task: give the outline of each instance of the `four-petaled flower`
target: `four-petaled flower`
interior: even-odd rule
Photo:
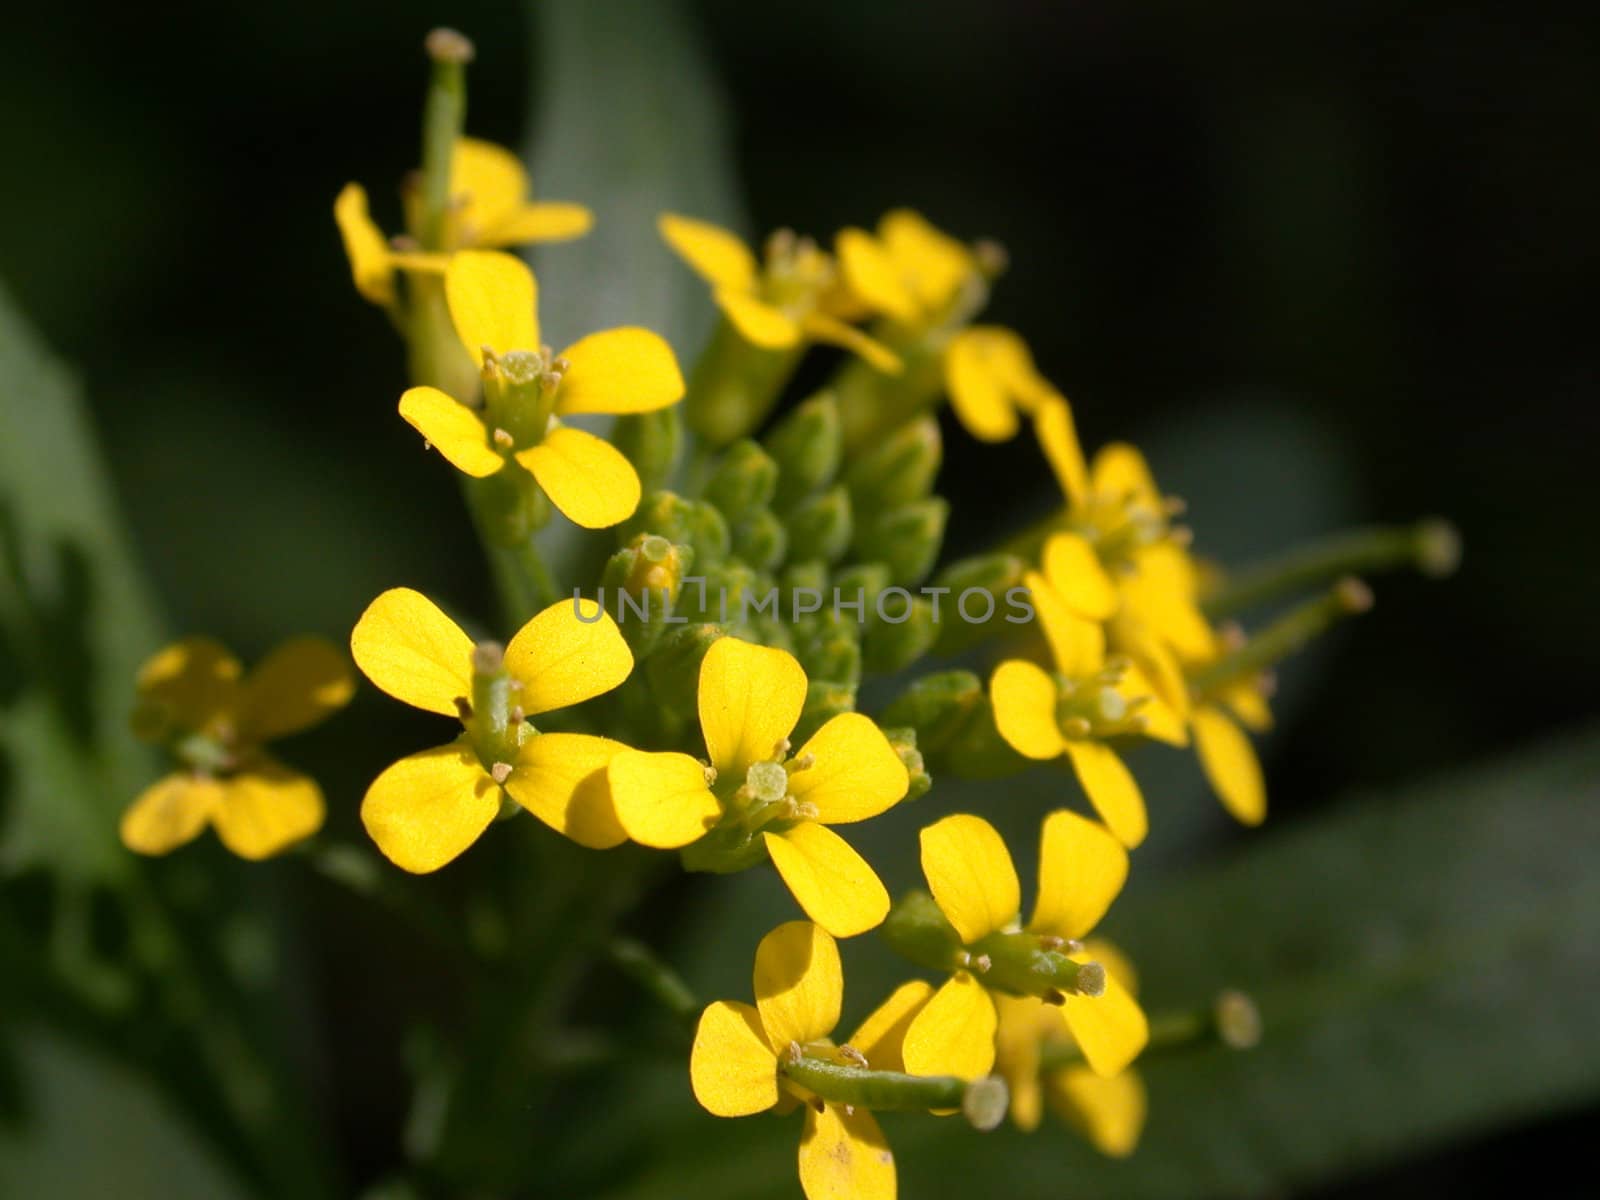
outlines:
[[[1019,933],[1020,887],[1013,862],[998,832],[980,817],[956,813],[921,831],[921,862],[933,899],[963,945],[968,967],[956,970],[913,1017],[905,1033],[903,1053],[907,1071],[921,1075],[952,1075],[971,1080],[987,1074],[995,1062],[996,998],[986,986],[985,940],[992,935]],[[1060,810],[1047,816],[1042,829],[1038,898],[1025,933],[1062,945],[1071,961],[1082,964],[1094,962],[1077,941],[1089,933],[1121,890],[1129,866],[1126,851],[1103,827],[1076,814]],[[1053,997],[1092,1071],[1102,1076],[1116,1076],[1131,1063],[1148,1041],[1148,1022],[1136,1001],[1114,976],[1106,975],[1101,995],[1064,994]]]
[[[381,851],[396,865],[417,873],[437,870],[465,851],[500,813],[505,795],[578,844],[603,849],[626,840],[611,806],[604,767],[623,745],[605,737],[559,732],[539,733],[530,718],[593,698],[619,685],[631,671],[634,659],[613,620],[590,601],[559,601],[532,618],[503,649],[494,643],[477,644],[425,596],[403,587],[382,593],[367,609],[351,634],[351,649],[358,667],[381,691],[418,708],[461,720],[464,732],[451,743],[404,758],[383,771],[369,787],[361,807],[362,822]]]
[[[789,738],[800,718],[808,682],[799,661],[783,650],[753,645],[730,636],[714,642],[702,661],[698,687],[698,713],[710,766],[682,753],[621,752],[610,762],[609,775],[618,820],[634,841],[669,849],[697,842],[714,828],[728,866],[746,865],[764,850],[807,915],[836,936],[852,936],[880,924],[889,909],[888,895],[873,869],[828,826],[864,820],[888,809],[905,796],[909,785],[907,770],[881,730],[866,716],[850,712],[832,717],[792,756]]]
[[[832,258],[812,241],[782,230],[768,240],[764,265],[735,234],[706,222],[673,214],[662,214],[657,226],[666,243],[699,275],[712,286],[714,302],[745,341],[769,351],[796,351],[809,342],[827,343],[849,350],[883,373],[898,373],[902,365],[897,354],[841,319],[851,313],[848,298],[840,289],[837,268]]]
[[[452,256],[444,278],[447,302],[459,339],[485,374],[485,403],[481,412],[433,387],[413,387],[402,395],[398,411],[452,464],[472,477],[489,477],[513,463],[529,472],[559,510],[580,526],[602,529],[633,515],[642,489],[634,466],[606,440],[561,422],[560,417],[588,413],[641,413],[668,407],[682,397],[685,386],[672,350],[659,334],[629,326],[591,334],[556,355],[540,345],[536,278],[521,260],[497,251],[465,251]]]
[[[1026,660],[1006,660],[994,671],[989,688],[997,730],[1011,747],[1030,759],[1049,760],[1065,755],[1098,814],[1127,847],[1139,845],[1148,830],[1145,804],[1135,779],[1107,741],[1116,736],[1145,736],[1179,746],[1188,744],[1184,724],[1137,663],[1126,657],[1107,659],[1104,627],[1073,610],[1088,602],[1102,603],[1102,596],[1091,597],[1093,551],[1085,540],[1073,534],[1055,534],[1047,541],[1043,556],[1044,571],[1023,574],[1054,659],[1054,675]],[[1106,594],[1114,597],[1109,581],[1104,583]]]
[[[841,230],[836,239],[836,251],[843,279],[852,295],[873,312],[904,328],[921,331],[936,327],[950,319],[965,291],[983,276],[978,258],[968,246],[945,234],[913,210],[902,208],[889,211],[880,219],[876,234],[854,227]]]
[[[163,649],[145,663],[138,674],[134,729],[141,738],[168,746],[184,766],[146,789],[123,814],[119,831],[124,844],[136,853],[162,855],[194,839],[209,823],[228,850],[251,861],[266,858],[319,831],[326,811],[321,791],[313,780],[286,767],[263,752],[263,743],[312,727],[348,702],[355,684],[346,660],[332,644],[315,637],[296,638],[278,647],[247,675],[226,648],[210,638],[190,637]]]
[[[586,234],[594,223],[589,209],[573,203],[531,202],[529,177],[517,156],[496,144],[463,137],[454,146],[449,187],[450,202],[439,255],[427,255],[412,251],[396,251],[370,217],[367,194],[358,183],[347,184],[336,199],[334,211],[356,288],[361,295],[377,305],[390,306],[395,300],[394,272],[398,268],[442,271],[448,252],[475,247],[493,248],[531,243],[569,240]],[[408,219],[414,231],[420,223],[417,189],[411,188],[405,196]]]
[[[691,1052],[690,1073],[695,1099],[714,1116],[739,1117],[771,1110],[786,1112],[803,1103],[806,1115],[799,1153],[799,1177],[808,1200],[892,1200],[896,1193],[895,1163],[879,1126],[869,1110],[823,1101],[780,1073],[780,1059],[798,1053],[844,1064],[866,1063],[876,1070],[900,1070],[897,1046],[903,1031],[908,990],[898,990],[840,1047],[829,1040],[839,1019],[843,992],[842,972],[836,942],[826,931],[807,921],[785,923],[764,937],[757,950],[754,972],[755,1005],[729,1001],[712,1002],[702,1013]]]

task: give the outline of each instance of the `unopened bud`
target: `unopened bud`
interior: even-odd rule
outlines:
[[[942,461],[942,442],[937,421],[930,416],[924,415],[903,425],[879,443],[866,449],[850,463],[845,474],[845,481],[859,512],[875,513],[903,506],[928,495]]]
[[[859,527],[854,547],[856,560],[881,562],[888,568],[893,582],[904,585],[917,585],[926,578],[939,554],[949,511],[948,501],[935,496],[881,514]]]
[[[704,497],[719,509],[731,523],[738,523],[756,510],[769,506],[776,491],[779,469],[771,457],[754,441],[746,439],[735,443],[723,454],[705,487]]]
[[[830,563],[837,561],[849,547],[854,531],[849,493],[842,484],[827,491],[801,501],[791,511],[788,518],[789,554],[797,559]]]
[[[779,469],[773,507],[780,512],[784,512],[812,493],[829,484],[837,473],[842,453],[842,435],[837,405],[832,393],[823,393],[804,402],[778,424],[765,439],[765,449]]]
[[[777,515],[767,508],[752,510],[745,519],[734,524],[731,529],[731,547],[733,554],[758,571],[771,571],[781,564],[788,552],[789,542],[788,529]]]

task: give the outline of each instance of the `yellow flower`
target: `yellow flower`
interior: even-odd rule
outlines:
[[[382,691],[415,707],[461,720],[464,732],[453,742],[404,758],[381,773],[367,791],[360,811],[364,826],[385,856],[403,869],[419,873],[439,869],[471,846],[501,811],[505,795],[571,840],[592,848],[607,848],[626,840],[611,805],[604,767],[624,746],[608,738],[571,733],[538,733],[530,718],[588,700],[619,685],[632,670],[633,658],[613,620],[591,601],[559,601],[532,618],[503,649],[492,642],[475,645],[459,627],[422,594],[401,587],[381,594],[365,611],[350,637],[357,667]]]
[[[807,921],[785,923],[764,937],[757,951],[754,973],[755,1006],[724,1000],[709,1005],[701,1015],[691,1053],[690,1076],[696,1100],[714,1116],[734,1117],[804,1106],[805,1120],[799,1153],[799,1176],[808,1200],[892,1200],[897,1191],[894,1158],[873,1115],[866,1109],[823,1101],[780,1073],[780,1058],[798,1053],[841,1063],[859,1063],[863,1056],[874,1069],[893,1070],[899,1065],[883,1044],[895,1042],[902,1027],[902,992],[895,993],[846,1043],[854,1053],[841,1053],[830,1038],[839,1018],[844,988],[837,944],[827,932]]]
[[[842,229],[835,241],[840,270],[851,293],[872,311],[901,326],[924,330],[947,321],[965,289],[982,274],[977,257],[970,248],[936,228],[918,213],[904,208],[890,211],[880,220],[876,236],[859,228]]]
[[[943,364],[945,382],[955,414],[970,434],[982,441],[999,442],[1015,437],[1019,426],[1018,412],[1031,416],[1054,404],[1066,404],[1062,396],[1038,371],[1025,341],[1016,332],[997,326],[975,326],[955,334],[944,351]]]
[[[828,826],[864,820],[888,809],[905,796],[909,785],[907,770],[881,730],[866,716],[851,712],[832,717],[792,756],[789,736],[799,721],[807,690],[806,674],[794,657],[783,650],[753,645],[729,636],[714,642],[702,662],[698,687],[698,712],[710,766],[682,753],[620,752],[608,770],[618,819],[633,841],[660,848],[686,847],[715,831],[706,845],[720,857],[715,869],[737,869],[767,855],[806,914],[837,937],[852,936],[879,925],[889,910],[888,894],[872,868]]]
[[[585,431],[561,423],[560,417],[588,413],[640,413],[668,407],[683,396],[684,383],[671,348],[657,334],[632,326],[591,334],[556,355],[540,345],[536,280],[526,265],[511,255],[493,251],[465,251],[452,256],[445,277],[446,297],[458,337],[485,375],[485,405],[481,412],[432,387],[414,387],[403,394],[398,410],[449,462],[473,478],[494,475],[512,462],[529,471],[557,508],[579,526],[602,529],[633,515],[642,489],[634,466],[608,442]]]
[[[1125,657],[1108,659],[1104,627],[1079,613],[1086,607],[1099,610],[1115,603],[1115,588],[1099,569],[1092,547],[1080,534],[1053,534],[1043,549],[1043,572],[1030,571],[1023,575],[1054,660],[1055,674],[1022,659],[1002,662],[991,677],[990,694],[997,731],[1014,750],[1031,759],[1050,760],[1065,756],[1098,814],[1126,846],[1137,846],[1148,832],[1145,805],[1137,782],[1107,741],[1117,736],[1147,736],[1179,747],[1188,743],[1184,723],[1139,664]]]
[[[735,234],[706,222],[669,213],[658,218],[658,229],[670,248],[712,287],[714,302],[745,341],[768,351],[797,351],[812,341],[836,345],[854,353],[880,372],[897,373],[902,367],[897,355],[840,318],[849,311],[839,290],[837,268],[832,257],[810,240],[782,230],[767,242],[765,263],[759,265],[754,254]]]
[[[1051,1051],[1075,1050],[1076,1044],[1062,1010],[1032,997],[994,996],[998,1014],[996,1069],[1009,1086],[1012,1118],[1019,1128],[1030,1131],[1038,1127],[1046,1099],[1064,1121],[1081,1131],[1099,1151],[1115,1158],[1132,1154],[1142,1130],[1148,1104],[1143,1083],[1137,1072],[1130,1068],[1110,1076],[1100,1076],[1080,1061],[1048,1062]],[[1103,965],[1130,995],[1136,994],[1136,979],[1126,959],[1111,944],[1093,939],[1085,944],[1085,952]]]
[[[335,201],[335,215],[357,290],[368,300],[384,307],[394,304],[396,268],[442,271],[449,252],[475,247],[494,247],[569,240],[586,234],[593,225],[592,214],[583,206],[567,203],[535,203],[530,200],[530,179],[517,156],[500,146],[476,139],[459,138],[452,157],[450,188],[451,202],[440,255],[395,251],[370,216],[367,196],[360,184],[348,183]],[[415,188],[406,195],[409,222],[415,232],[420,221]]]
[[[1019,932],[1020,887],[1012,859],[995,828],[976,816],[956,813],[922,830],[920,860],[934,900],[965,948],[966,969],[957,969],[912,1019],[905,1034],[903,1052],[906,1070],[919,1075],[954,1075],[971,1080],[988,1073],[995,1061],[998,1016],[990,987],[991,953],[1001,953],[997,944],[985,940]],[[1065,947],[1069,958],[1080,965],[1094,961],[1077,942],[1091,931],[1121,889],[1129,866],[1126,851],[1104,828],[1074,813],[1059,811],[1047,816],[1042,830],[1038,898],[1026,933]],[[1057,995],[1060,1011],[1091,1069],[1100,1076],[1117,1076],[1137,1056],[1148,1040],[1148,1022],[1136,1001],[1115,977],[1107,974],[1102,995]]]
[[[137,853],[160,856],[190,841],[210,823],[227,849],[248,860],[264,859],[317,832],[324,820],[325,802],[316,782],[276,762],[261,749],[265,743],[317,724],[349,701],[355,684],[345,658],[330,644],[319,638],[297,638],[278,647],[246,676],[230,651],[214,640],[195,636],[165,647],[140,669],[134,729],[143,739],[167,745],[185,766],[145,790],[126,811],[119,826],[123,844]]]

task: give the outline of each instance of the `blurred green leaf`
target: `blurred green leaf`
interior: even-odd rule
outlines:
[[[13,873],[40,862],[77,879],[109,878],[125,869],[127,860],[116,840],[116,815],[151,775],[149,756],[128,732],[126,700],[138,665],[160,639],[155,607],[132,555],[75,380],[40,342],[5,292],[0,290],[0,575],[0,616],[6,680],[0,742],[7,760],[6,813],[0,832],[0,870]]]
[[[596,231],[583,240],[542,251],[537,262],[547,334],[561,343],[618,323],[643,325],[664,335],[683,359],[698,353],[715,316],[706,285],[666,249],[655,228],[659,213],[677,211],[738,229],[741,217],[722,96],[696,28],[680,0],[617,0],[601,5],[578,0],[547,0],[535,5],[536,109],[531,158],[538,195],[582,202],[596,213]]]
[[[1593,847],[1600,842],[1600,730],[1591,729],[1502,761],[1394,794],[1366,798],[1315,824],[1264,833],[1246,853],[1123,902],[1107,929],[1141,967],[1143,998],[1153,1012],[1203,1003],[1224,986],[1241,986],[1258,999],[1267,1033],[1256,1051],[1194,1050],[1143,1066],[1152,1112],[1141,1150],[1126,1163],[1102,1159],[1053,1125],[1028,1138],[1008,1130],[984,1136],[942,1121],[904,1118],[886,1122],[907,1195],[978,1194],[1002,1177],[1009,1198],[1052,1197],[1063,1193],[1141,1197],[1261,1195],[1324,1181],[1600,1095],[1600,1027],[1593,1019],[1595,979],[1600,978],[1600,878],[1592,871]],[[639,1121],[653,1111],[639,1175],[614,1196],[776,1197],[797,1195],[793,1164],[799,1122],[767,1118],[717,1122],[692,1107],[682,1066],[657,1077],[637,1099]],[[875,998],[847,986],[848,1017]]]

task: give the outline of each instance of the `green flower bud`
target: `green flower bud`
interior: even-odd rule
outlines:
[[[953,670],[926,675],[914,681],[882,713],[881,724],[892,727],[910,727],[916,731],[918,748],[926,755],[933,755],[954,739],[984,703],[984,688],[981,680],[971,671]]]
[[[937,638],[939,625],[934,621],[932,604],[924,597],[913,597],[908,604],[901,596],[885,596],[882,608],[890,619],[885,619],[875,611],[866,628],[864,642],[866,668],[874,673],[887,674],[903,669],[929,651]]]
[[[958,560],[935,576],[934,589],[942,589],[936,645],[939,654],[953,654],[977,644],[998,630],[1004,628],[1006,615],[1017,616],[1017,610],[1006,594],[1013,588],[1019,587],[1027,564],[1021,557],[1008,554],[990,554]]]
[[[717,507],[731,523],[736,525],[757,510],[767,508],[773,499],[778,479],[778,466],[756,442],[746,439],[735,443],[723,454],[705,487],[705,499]]]
[[[817,559],[830,563],[838,560],[849,547],[853,532],[852,513],[849,494],[842,484],[802,501],[790,512],[788,522],[790,554],[799,559]]]
[[[940,750],[936,761],[958,777],[970,779],[998,778],[1016,774],[1033,764],[1009,746],[998,732],[988,695],[982,695],[972,714],[957,733]]]
[[[768,508],[754,509],[744,520],[733,525],[731,532],[732,553],[758,571],[774,570],[785,558],[789,544],[789,531],[780,518]]]
[[[753,432],[765,419],[801,357],[801,349],[767,350],[748,343],[724,318],[691,373],[683,406],[685,419],[690,429],[713,447],[723,447]]]
[[[878,595],[892,584],[887,566],[880,563],[857,563],[842,568],[833,575],[833,587],[839,594],[841,602],[853,604],[859,599],[862,606],[859,612],[858,620],[864,623],[874,611]]]
[[[937,495],[881,514],[859,524],[853,554],[858,560],[883,562],[887,567],[894,582],[907,585],[918,584],[927,576],[939,554],[949,510],[948,502]]]
[[[644,664],[645,677],[661,708],[674,713],[691,715],[697,712],[698,688],[701,662],[713,642],[724,635],[724,630],[718,625],[706,623],[675,625],[665,632]]]
[[[664,486],[671,477],[681,452],[683,430],[681,416],[677,405],[651,412],[626,414],[617,418],[610,439],[614,446],[624,454],[635,467],[644,490],[649,492]]]
[[[942,461],[942,442],[938,424],[933,417],[925,415],[899,428],[883,442],[869,447],[848,465],[844,477],[857,510],[864,513],[873,513],[899,507],[928,495]]]
[[[783,513],[805,497],[830,483],[838,471],[841,457],[840,423],[837,405],[832,394],[825,392],[805,401],[783,419],[767,436],[764,445],[780,471],[773,507]]]
[[[919,799],[931,789],[932,780],[926,768],[923,756],[918,747],[915,728],[885,728],[885,734],[907,771],[909,778],[909,787],[905,800],[910,801]]]

